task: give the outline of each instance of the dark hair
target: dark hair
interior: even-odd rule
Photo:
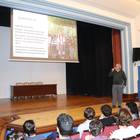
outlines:
[[[101,112],[102,112],[104,116],[108,117],[108,116],[112,115],[112,109],[110,105],[104,104],[106,105],[101,106]]]
[[[135,102],[128,102],[127,104],[126,102],[126,106],[131,110],[129,111],[133,114],[136,114],[138,119],[139,117],[139,113],[137,105]]]
[[[73,119],[70,115],[64,113],[60,114],[57,118],[57,125],[61,135],[63,136],[67,136],[71,135],[73,131],[72,132],[73,128]]]
[[[101,121],[99,120],[94,120],[90,122],[89,125],[89,129],[92,135],[95,136],[99,135],[100,134],[102,129],[103,129],[103,125]]]
[[[35,133],[36,133],[35,126],[35,124],[33,120],[28,120],[26,121],[25,121],[23,125],[23,129],[24,133],[25,133],[29,136],[30,136]]]
[[[84,112],[84,117],[89,120],[92,120],[95,116],[95,110],[93,108],[89,107],[85,109]]]
[[[129,112],[126,108],[121,108],[119,112],[118,121],[118,125],[127,126],[129,126],[131,121],[132,121],[132,118]]]

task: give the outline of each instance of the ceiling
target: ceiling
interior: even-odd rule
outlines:
[[[108,10],[107,11],[122,15],[122,16],[131,17],[129,18],[134,18],[139,15],[140,15],[140,0],[68,0],[70,1],[79,2],[77,3],[82,3],[82,4],[94,7],[104,10]]]

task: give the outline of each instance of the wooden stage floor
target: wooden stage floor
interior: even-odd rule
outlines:
[[[49,97],[37,99],[31,99],[23,100],[11,101],[10,99],[6,99],[0,100],[0,117],[10,116],[15,114],[19,116],[19,119],[14,121],[13,122],[9,124],[9,126],[21,129],[23,124],[25,120],[32,119],[35,121],[37,128],[38,133],[45,132],[50,130],[54,130],[56,126],[56,120],[57,116],[61,113],[66,113],[70,114],[73,118],[75,122],[75,124],[77,124],[84,120],[83,112],[85,108],[90,106],[94,108],[96,112],[96,116],[98,116],[101,114],[100,109],[101,105],[106,104],[110,104],[111,106],[111,97],[101,97],[83,96],[78,95],[74,96],[70,95],[69,96],[63,95],[58,95],[55,97]],[[117,112],[119,108],[115,108],[114,110],[113,108],[113,112]]]
[[[77,96],[71,95],[67,95],[69,96],[63,95],[58,95],[55,97],[49,97],[41,98],[31,99],[23,100],[25,99],[12,101],[9,99],[0,99],[0,117],[5,116],[11,115],[14,114],[24,114],[37,112],[53,110],[62,109],[66,109],[76,107],[81,107],[85,106],[98,104],[109,103],[111,102],[111,97],[99,97],[85,96],[75,95]]]

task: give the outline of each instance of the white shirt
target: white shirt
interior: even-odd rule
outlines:
[[[111,139],[114,138],[121,140],[123,140],[123,138],[127,138],[132,137],[136,135],[136,130],[133,126],[130,126],[126,127],[121,127],[120,129],[116,130],[112,133],[110,137]]]
[[[140,124],[136,129],[136,135],[140,134]]]
[[[102,113],[101,116],[100,115],[99,120],[105,118],[106,118]]]
[[[89,130],[89,123],[93,120],[86,120],[86,121],[79,125],[77,129],[78,133],[79,131],[80,137],[80,139],[84,130]]]

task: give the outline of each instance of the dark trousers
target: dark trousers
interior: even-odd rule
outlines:
[[[112,105],[116,105],[117,101],[118,102],[118,106],[121,106],[122,102],[122,99],[123,87],[122,85],[113,85],[112,88]]]

